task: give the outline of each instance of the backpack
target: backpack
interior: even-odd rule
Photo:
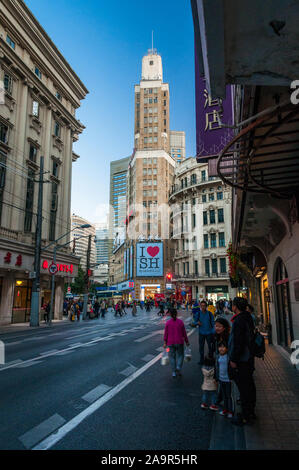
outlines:
[[[265,345],[265,341],[263,336],[257,329],[254,334],[252,349],[253,354],[255,357],[264,359],[264,355],[266,351]]]

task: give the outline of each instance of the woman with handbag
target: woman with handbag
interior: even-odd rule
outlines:
[[[169,358],[172,370],[172,377],[181,376],[181,370],[183,365],[184,357],[184,342],[188,346],[190,345],[183,321],[177,318],[177,310],[171,307],[170,312],[171,318],[166,322],[164,334],[164,348],[169,347]]]

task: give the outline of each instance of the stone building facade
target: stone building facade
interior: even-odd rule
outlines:
[[[44,156],[44,178],[48,183],[43,185],[43,216],[42,243],[43,247],[71,230],[70,214],[72,165],[79,157],[73,150],[73,144],[84,129],[83,125],[76,117],[76,112],[88,91],[23,1],[3,0],[1,4],[0,17],[0,80],[3,84],[5,98],[0,106],[0,248],[0,283],[2,284],[0,310],[0,322],[28,321],[30,313],[31,281],[29,274],[33,269],[38,188],[40,157]],[[78,259],[72,255],[71,248],[67,247],[57,252],[57,262],[62,265],[61,277],[57,276],[55,316],[60,315],[62,310],[63,286],[65,280],[69,280],[76,275]],[[42,268],[41,303],[49,299],[49,287],[50,277],[47,270]],[[42,261],[44,267],[52,256],[51,252],[44,252]],[[71,239],[67,235],[61,242],[65,243]]]

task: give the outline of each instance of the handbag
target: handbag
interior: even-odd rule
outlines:
[[[184,358],[185,362],[190,362],[192,357],[191,348],[192,347],[188,346],[185,349]]]
[[[161,365],[164,366],[169,364],[169,358],[167,350],[164,350],[162,354],[161,361]]]

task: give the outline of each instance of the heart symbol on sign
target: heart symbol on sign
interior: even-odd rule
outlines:
[[[154,257],[158,254],[160,250],[158,246],[154,246],[154,247],[151,246],[147,248],[147,250],[148,254],[152,257]]]

